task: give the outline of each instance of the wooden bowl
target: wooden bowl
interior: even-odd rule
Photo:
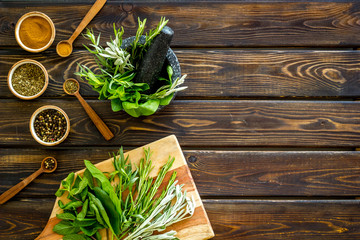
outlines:
[[[48,79],[48,75],[47,71],[44,66],[40,63],[34,60],[28,59],[24,59],[14,64],[9,71],[7,78],[8,86],[11,92],[17,97],[24,100],[29,100],[34,99],[38,97],[44,93],[48,85],[49,80]],[[32,96],[24,96],[15,91],[12,85],[12,77],[15,70],[20,66],[27,63],[29,63],[34,64],[40,67],[44,73],[45,77],[45,83],[41,91],[36,94]]]
[[[41,12],[35,11],[24,14],[20,19],[19,19],[15,27],[15,36],[16,40],[21,47],[25,50],[30,52],[37,53],[45,50],[50,47],[53,42],[55,38],[55,26],[51,19],[45,14]],[[35,49],[25,45],[22,41],[20,37],[20,27],[23,21],[27,18],[31,17],[35,17],[35,16],[44,18],[50,25],[51,29],[51,36],[49,42],[41,48]]]
[[[53,105],[46,105],[37,109],[31,116],[29,125],[31,134],[36,141],[41,144],[45,146],[54,146],[59,144],[64,141],[67,137],[70,131],[70,120],[65,111],[58,107]],[[66,126],[67,128],[65,133],[63,137],[57,141],[55,142],[46,142],[40,139],[35,132],[34,125],[35,119],[38,114],[43,111],[48,109],[52,109],[57,110],[63,114],[65,118],[67,123]]]

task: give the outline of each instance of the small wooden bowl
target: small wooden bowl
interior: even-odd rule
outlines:
[[[29,100],[34,99],[38,97],[44,93],[48,85],[49,80],[48,79],[48,75],[47,71],[44,66],[40,63],[34,60],[30,59],[24,59],[14,64],[9,71],[7,78],[8,86],[11,92],[17,97],[24,100]],[[41,91],[38,93],[32,96],[24,96],[15,91],[12,85],[12,77],[15,70],[20,66],[27,63],[29,63],[34,64],[40,67],[44,73],[45,77],[45,83]]]
[[[45,146],[54,146],[59,144],[64,141],[67,137],[70,131],[70,120],[65,111],[58,107],[53,105],[46,105],[37,109],[31,116],[29,125],[31,134],[36,141],[41,144]],[[52,109],[57,110],[63,114],[65,118],[67,123],[66,126],[67,128],[65,133],[63,137],[57,141],[55,142],[46,142],[40,139],[37,135],[34,128],[34,124],[36,116],[41,112],[48,109]]]
[[[16,40],[21,47],[25,50],[30,52],[37,53],[45,50],[50,47],[53,42],[55,38],[55,26],[52,20],[45,14],[41,12],[35,11],[24,14],[20,19],[19,19],[15,27],[15,36]],[[27,46],[21,41],[19,33],[21,24],[25,19],[31,17],[35,17],[33,16],[41,17],[45,19],[50,25],[51,29],[51,36],[49,42],[44,46],[40,48],[36,49],[31,48]]]

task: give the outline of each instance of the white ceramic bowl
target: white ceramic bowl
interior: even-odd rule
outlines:
[[[24,14],[20,19],[19,19],[15,27],[15,36],[16,40],[21,47],[25,50],[31,52],[37,53],[45,50],[50,47],[53,42],[55,38],[55,28],[54,24],[50,18],[45,14],[41,12],[35,11]],[[38,49],[34,49],[27,46],[21,41],[19,31],[20,31],[20,27],[22,23],[26,18],[30,17],[34,17],[35,16],[41,17],[43,18],[50,24],[51,30],[51,36],[49,42],[44,46]]]
[[[17,97],[24,100],[29,100],[34,99],[38,97],[44,93],[48,85],[48,75],[47,71],[44,66],[40,63],[34,60],[28,59],[24,59],[14,64],[11,68],[8,74],[7,80],[8,82],[8,86],[11,92]],[[42,70],[44,74],[45,78],[45,83],[41,91],[38,93],[32,96],[24,96],[15,91],[12,85],[12,77],[15,70],[20,66],[27,63],[34,64],[40,67]]]
[[[53,105],[46,105],[37,109],[31,116],[29,125],[31,134],[36,141],[41,144],[45,146],[54,146],[59,144],[64,141],[67,137],[70,131],[70,122],[69,118],[65,112],[65,111],[58,107]],[[67,128],[65,133],[63,137],[57,141],[55,142],[46,142],[39,138],[36,133],[34,128],[34,124],[36,116],[41,112],[48,109],[52,109],[57,110],[63,114],[66,120],[67,124]]]

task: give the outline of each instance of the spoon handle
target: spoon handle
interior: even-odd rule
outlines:
[[[90,106],[82,97],[79,93],[80,92],[78,92],[74,94],[78,99],[90,118],[93,122],[97,128],[106,140],[109,140],[113,138],[114,136],[113,134],[107,126],[97,114]]]
[[[72,35],[69,39],[70,45],[74,41],[83,30],[90,22],[96,15],[101,9],[103,7],[107,0],[97,0],[90,9],[78,26]]]
[[[17,184],[5,192],[0,196],[0,205],[5,203],[19,192],[31,182],[43,172],[43,169],[41,168],[26,178],[22,181]]]

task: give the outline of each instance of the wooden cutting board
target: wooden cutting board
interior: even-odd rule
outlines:
[[[192,177],[186,161],[175,135],[171,135],[164,138],[144,146],[125,153],[125,156],[129,155],[129,157],[132,163],[137,165],[144,154],[143,148],[150,147],[152,154],[153,165],[154,167],[150,174],[151,177],[156,177],[160,169],[167,161],[170,156],[175,157],[174,163],[167,176],[169,176],[172,171],[176,171],[179,184],[184,184],[183,190],[186,190],[189,197],[193,196],[196,203],[196,208],[194,214],[191,218],[182,221],[168,227],[168,230],[177,230],[177,237],[182,240],[203,240],[212,238],[214,234],[200,197]],[[53,228],[60,220],[56,218],[56,214],[63,212],[58,205],[58,201],[61,200],[65,203],[69,201],[65,194],[61,197],[56,199],[50,218],[43,232],[39,235],[37,239],[56,240],[61,239],[62,236],[57,234],[52,231]],[[104,172],[109,172],[114,171],[113,163],[112,165],[113,158],[112,158],[96,164],[97,168]],[[107,239],[105,231],[101,233],[104,239]],[[75,173],[77,174],[83,175],[84,169],[82,170]]]

